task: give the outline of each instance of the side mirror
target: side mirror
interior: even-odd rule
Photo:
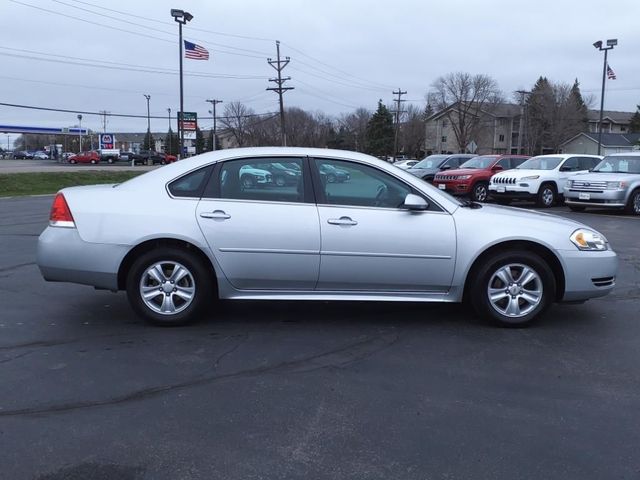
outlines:
[[[500,165],[494,165],[491,170],[494,171],[502,171],[503,169],[504,168]]]
[[[403,207],[411,211],[420,211],[427,210],[429,206],[425,199],[417,195],[413,194],[407,194],[403,203]]]
[[[447,170],[451,169],[451,166],[449,165],[445,165],[441,167],[441,170]]]

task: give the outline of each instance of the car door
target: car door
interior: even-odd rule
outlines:
[[[567,180],[569,177],[574,175],[580,171],[580,157],[575,156],[567,158],[561,165],[558,170],[558,177],[557,184],[558,192],[562,193]]]
[[[317,198],[322,244],[320,255],[320,274],[317,291],[387,291],[446,292],[450,287],[455,263],[456,243],[455,226],[451,216],[429,199],[430,209],[420,212],[404,210],[402,206],[407,193],[419,193],[404,181],[381,169],[358,162],[320,158],[312,160],[312,170]],[[351,178],[343,183],[329,183],[321,172],[326,169],[323,164],[349,172]]]
[[[263,290],[313,290],[317,282],[319,269],[320,234],[317,208],[313,200],[310,176],[302,158],[260,157],[225,161],[217,166],[197,207],[196,215],[198,223],[226,278],[236,289]],[[253,183],[241,181],[241,169],[256,169],[257,164],[291,162],[299,166],[302,172],[298,182],[278,187],[273,183]]]

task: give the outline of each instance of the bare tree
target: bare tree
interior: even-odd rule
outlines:
[[[422,156],[426,133],[425,126],[425,110],[414,104],[409,104],[406,109],[405,114],[405,120],[400,129],[400,143],[402,151],[410,155],[415,158],[419,158]]]
[[[225,104],[224,115],[221,119],[221,123],[231,134],[235,139],[238,147],[246,146],[249,139],[249,128],[251,121],[251,116],[255,114],[253,110],[245,106],[243,103],[237,101]]]
[[[367,126],[372,116],[372,112],[365,108],[361,107],[351,113],[341,115],[337,122],[338,128],[342,128],[348,137],[344,147],[358,151],[362,151],[367,128]]]
[[[495,105],[501,101],[502,95],[497,83],[493,78],[483,74],[474,75],[463,72],[458,72],[439,77],[432,85],[432,89],[427,95],[428,103],[438,111],[448,109],[446,115],[450,122],[455,135],[459,151],[464,152],[470,142],[476,136],[481,125],[481,117],[486,112],[490,112]]]

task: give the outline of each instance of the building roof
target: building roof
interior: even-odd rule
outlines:
[[[635,112],[613,111],[609,111],[603,110],[603,119],[608,118],[612,123],[626,124],[630,123],[631,119]],[[589,121],[594,122],[599,122],[599,110],[588,110],[588,117]]]
[[[605,147],[628,147],[632,146],[640,141],[640,133],[602,133],[602,141],[601,145]],[[590,140],[597,144],[598,142],[598,133],[582,132],[566,141],[561,145],[566,145],[580,136],[586,137]]]

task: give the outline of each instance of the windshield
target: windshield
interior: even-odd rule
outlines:
[[[459,168],[462,169],[486,169],[493,165],[496,161],[497,157],[493,156],[478,156],[473,158],[462,164]]]
[[[593,172],[614,173],[627,173],[640,174],[640,156],[613,156],[609,157],[605,157],[594,169]]]
[[[540,157],[534,157],[527,160],[517,167],[517,169],[544,170],[553,170],[564,160],[560,157],[550,157],[542,156]]]
[[[433,169],[438,168],[441,163],[449,156],[447,155],[432,155],[425,158],[412,167],[416,169],[420,168],[427,169]]]

